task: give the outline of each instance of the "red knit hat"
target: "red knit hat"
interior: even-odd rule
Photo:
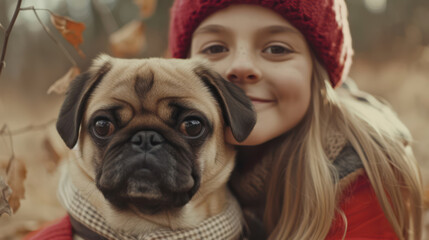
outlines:
[[[233,4],[256,4],[273,10],[282,16],[302,33],[315,53],[319,60],[325,67],[329,75],[331,83],[333,87],[339,86],[342,81],[347,76],[351,63],[353,53],[349,28],[347,17],[347,10],[344,0],[175,0],[171,10],[169,41],[169,50],[174,58],[187,58],[189,51],[193,33],[202,21],[210,15],[219,10],[227,7]]]

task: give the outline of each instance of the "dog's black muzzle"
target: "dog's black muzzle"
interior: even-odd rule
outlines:
[[[169,143],[169,141],[156,131],[149,130],[136,132],[126,143],[116,144],[107,150],[100,167],[97,169],[96,184],[107,200],[111,202],[116,208],[122,209],[133,206],[142,212],[152,214],[162,210],[183,206],[189,201],[198,189],[200,180],[199,171],[196,167],[196,156],[185,145],[181,148]]]

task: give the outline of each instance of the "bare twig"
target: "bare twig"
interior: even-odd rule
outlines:
[[[36,8],[33,6],[28,6],[30,7],[26,7],[20,8],[21,11],[30,10],[32,11],[35,10],[47,11],[51,14],[53,14],[55,13],[50,10],[51,9],[41,8]]]
[[[13,146],[13,142],[12,135],[10,131],[10,130],[6,124],[4,124],[0,130],[0,135],[7,134],[9,139],[9,142],[11,150],[11,156],[9,158],[8,163],[6,169],[6,174],[8,174],[10,170],[12,163],[15,158],[15,155]]]
[[[55,118],[56,119],[52,119],[44,123],[38,124],[40,125],[29,125],[25,127],[11,131],[12,130],[9,130],[6,124],[0,130],[0,136],[3,135],[11,133],[10,134],[13,136],[25,133],[36,130],[43,130],[50,125],[54,123],[57,119]],[[6,133],[7,131],[8,133]]]
[[[20,129],[15,130],[11,131],[10,132],[12,136],[13,136],[29,132],[29,131],[42,130],[46,129],[48,126],[56,122],[57,119],[55,118],[56,119],[52,119],[44,123],[42,123],[38,125],[29,125]]]
[[[37,19],[41,25],[42,27],[48,35],[61,50],[63,53],[71,63],[73,66],[77,67],[77,64],[70,54],[65,48],[54,36],[50,30],[41,20],[36,10],[45,10],[51,13],[52,15],[52,13],[50,10],[46,9],[37,9],[33,7],[35,6],[32,6],[23,8],[21,9],[25,10],[33,10],[34,13]]]
[[[11,21],[5,33],[5,39],[3,44],[2,53],[0,60],[0,75],[1,77],[2,70],[4,67],[6,63],[5,62],[6,53],[8,41],[12,30],[16,20],[19,13],[20,8],[22,1],[23,0],[18,0],[17,3],[16,8]]]
[[[118,25],[112,14],[112,13],[108,7],[100,2],[99,0],[92,0],[95,10],[99,13],[102,24],[106,31],[109,35],[116,31],[118,29]]]
[[[5,29],[1,23],[0,24],[0,30],[5,31]]]
[[[49,125],[53,124],[56,120],[57,119],[52,119],[44,123],[37,125],[31,125],[12,131],[9,128],[5,123],[0,130],[0,136],[4,135],[8,136],[11,149],[11,156],[10,156],[6,170],[6,173],[8,173],[14,159],[15,159],[15,155],[13,145],[13,136],[25,133],[36,130],[42,130],[46,129]]]

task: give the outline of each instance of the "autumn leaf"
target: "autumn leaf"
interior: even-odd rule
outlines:
[[[11,208],[8,201],[9,198],[12,193],[12,191],[8,185],[6,183],[1,174],[0,177],[0,216],[4,214],[2,213],[7,213],[10,217],[11,213]]]
[[[140,16],[143,18],[148,18],[152,16],[156,10],[157,0],[134,0],[134,3],[139,7],[140,11]]]
[[[51,21],[52,23],[55,27],[62,35],[77,51],[79,55],[83,58],[85,57],[85,54],[80,50],[79,45],[83,43],[83,39],[82,34],[85,29],[85,24],[81,23],[82,22],[77,22],[67,17],[60,16],[55,14],[51,13]]]
[[[26,179],[27,170],[23,161],[19,159],[14,158],[11,163],[9,170],[3,179],[7,180],[5,181],[6,185],[8,185],[12,191],[10,196],[6,200],[10,206],[14,213],[19,209],[20,205],[20,200],[24,198],[25,196],[24,180]],[[0,165],[0,169],[6,169],[7,165],[4,163]]]
[[[66,74],[52,84],[49,88],[47,92],[47,94],[55,93],[58,94],[65,94],[70,84],[75,77],[80,73],[80,69],[77,67],[73,67],[69,69],[69,70]]]
[[[136,20],[125,25],[117,31],[112,34],[109,39],[111,49],[114,56],[119,57],[134,57],[138,55],[144,48],[146,44],[145,31],[145,26],[143,22]]]

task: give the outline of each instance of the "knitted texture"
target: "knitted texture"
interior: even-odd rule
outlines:
[[[234,193],[241,203],[252,203],[260,201],[265,198],[266,182],[270,173],[271,165],[270,158],[266,158],[259,161],[251,171],[234,171],[231,177],[230,185],[232,188]],[[344,134],[333,128],[330,128],[326,137],[324,140],[324,150],[329,160],[334,164],[339,175],[342,178],[358,169],[363,167],[361,162],[356,152],[350,150],[351,147],[347,145],[347,140]]]
[[[332,86],[337,88],[347,75],[351,64],[353,53],[347,15],[348,15],[344,0],[233,0],[176,0],[171,9],[169,40],[169,50],[174,58],[187,58],[189,51],[193,33],[202,21],[215,12],[234,4],[255,4],[273,10],[282,16],[302,33],[319,60],[325,67],[329,75]]]
[[[328,158],[331,162],[335,162],[334,161],[343,149],[347,143],[347,140],[345,136],[339,131],[333,128],[330,128],[324,140],[324,150]]]

